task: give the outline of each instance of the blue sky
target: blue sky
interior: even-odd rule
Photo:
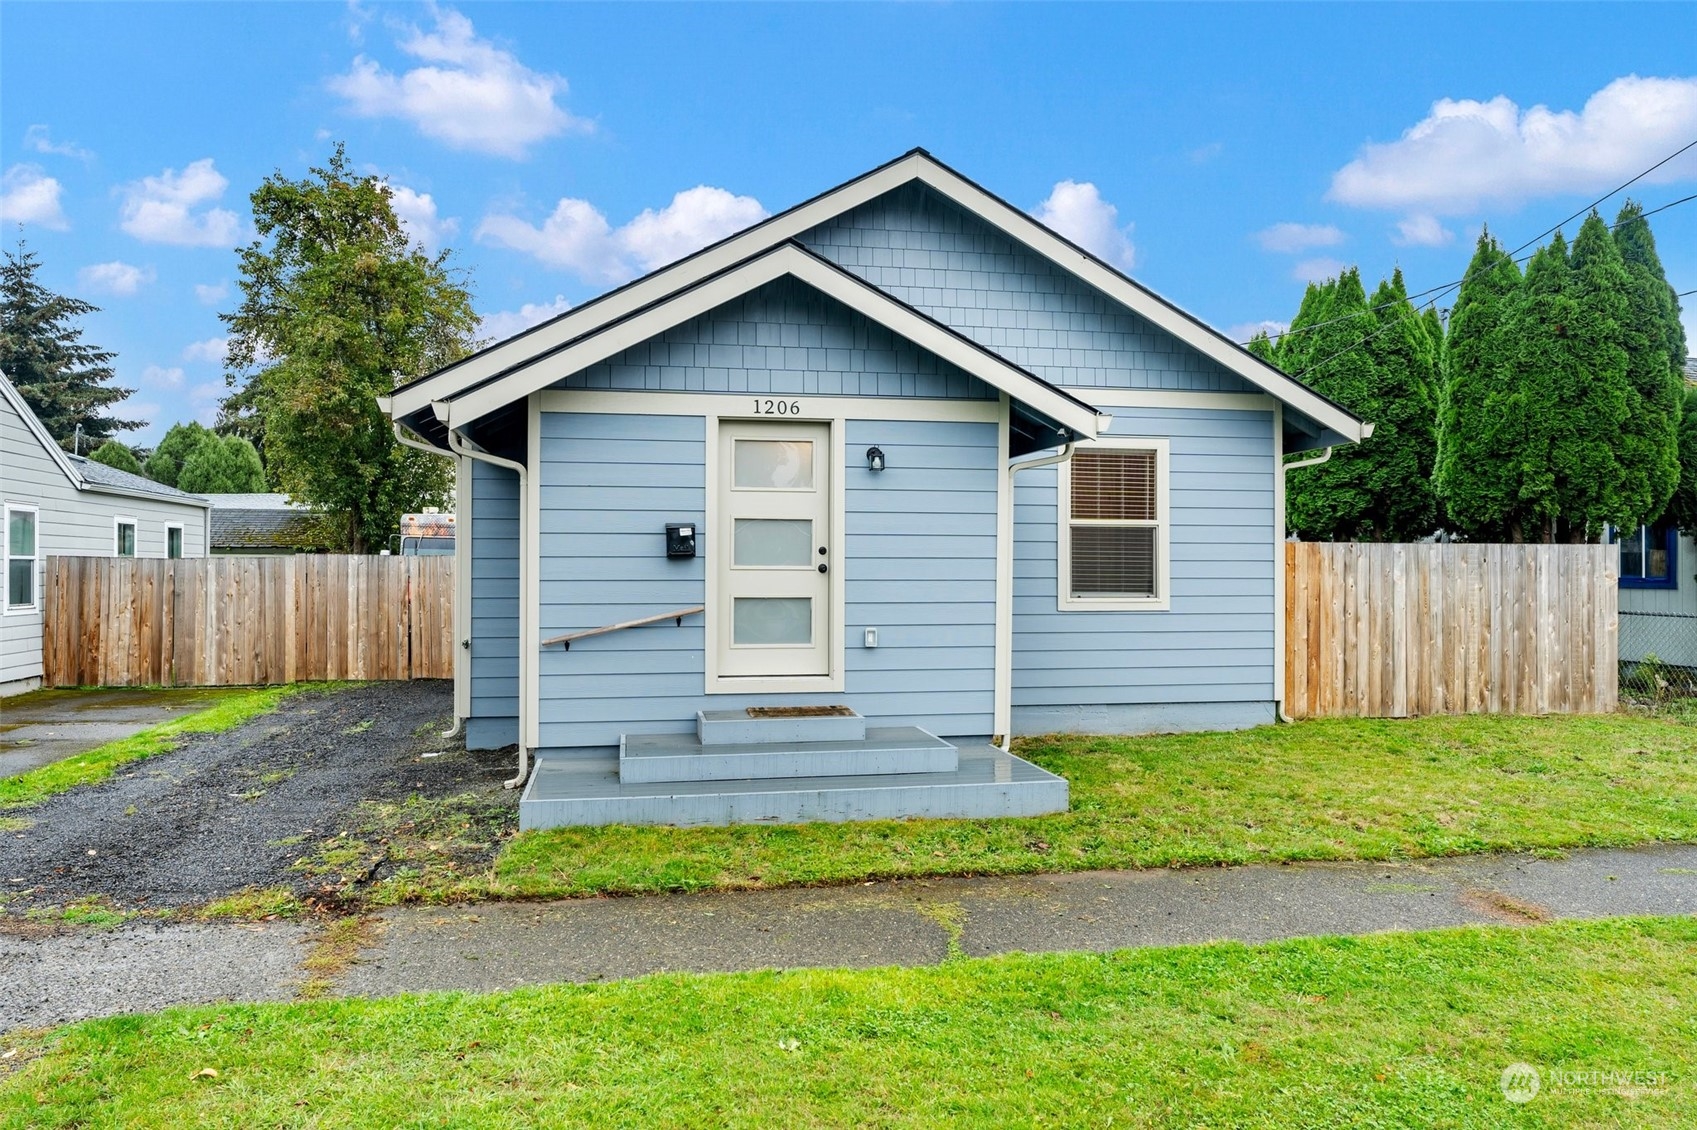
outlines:
[[[246,195],[274,169],[296,178],[343,140],[355,165],[387,177],[415,237],[454,250],[491,332],[506,333],[918,146],[1051,223],[1197,315],[1235,332],[1292,317],[1306,279],[1359,263],[1371,283],[1400,264],[1415,291],[1460,277],[1481,221],[1514,247],[1697,135],[1697,6],[1666,5],[703,5],[4,4],[0,11],[0,215],[10,247],[20,233],[43,260],[46,284],[97,303],[86,337],[116,352],[129,412],[153,423],[131,438],[147,444],[177,419],[210,418],[222,389],[218,311],[234,308],[235,244],[252,236]],[[1697,289],[1697,200],[1652,220],[1676,288]],[[1632,190],[1649,208],[1697,191],[1697,150]],[[1688,331],[1697,342],[1697,296],[1686,299]]]

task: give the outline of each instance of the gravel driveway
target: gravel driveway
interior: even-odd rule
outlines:
[[[175,751],[123,767],[109,781],[60,794],[33,808],[8,811],[7,821],[30,820],[29,826],[0,833],[0,921],[84,896],[103,896],[120,910],[196,905],[249,887],[285,886],[305,894],[311,881],[292,866],[308,845],[350,827],[360,801],[483,794],[490,803],[509,806],[516,826],[517,791],[502,790],[501,781],[514,771],[511,752],[468,754],[460,741],[440,738],[453,713],[451,682],[422,681],[300,693],[284,700],[280,710],[222,734],[189,735]]]

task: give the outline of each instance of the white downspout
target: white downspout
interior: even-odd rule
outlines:
[[[1048,466],[1070,459],[1074,444],[1068,441],[1056,455],[1044,456],[1019,462],[1009,461],[1004,467],[1003,472],[1006,477],[1005,487],[1011,509],[1013,493],[1013,474],[1019,471]],[[1001,741],[998,747],[1005,753],[1011,752],[1011,720],[1000,736]],[[1010,538],[1008,544],[1000,548],[998,552],[1010,555],[1014,552]],[[1005,573],[1011,578],[1011,567]],[[998,544],[1004,539],[998,537]],[[1011,703],[1009,709],[1011,716]]]
[[[519,654],[518,737],[518,771],[515,777],[504,782],[506,788],[518,788],[524,784],[530,772],[530,751],[526,743],[529,708],[526,691],[529,666],[536,658],[527,654],[522,622],[524,605],[523,594],[526,590],[530,570],[535,567],[524,550],[525,541],[521,531],[519,562],[520,613],[521,624]],[[525,500],[528,496],[528,473],[525,464],[497,456],[470,446],[458,432],[450,428],[447,433],[450,448],[458,455],[514,471],[518,478],[521,520],[527,511]]]
[[[1281,464],[1280,478],[1277,503],[1280,508],[1280,529],[1283,529],[1283,508],[1286,491],[1285,476],[1290,470],[1321,465],[1329,461],[1335,449],[1329,444],[1320,455]],[[1280,629],[1276,634],[1279,638],[1277,646],[1281,649],[1280,666],[1281,676],[1288,657],[1282,655],[1282,650],[1286,645],[1282,628],[1282,623],[1285,612],[1282,606],[1275,610]],[[1294,725],[1294,720],[1286,713],[1284,697],[1284,686],[1277,687],[1277,716],[1279,721]],[[1275,568],[1282,572],[1285,568],[1284,560],[1275,558]]]
[[[412,438],[407,435],[398,421],[392,421],[393,434],[398,442],[405,446],[441,457],[448,457],[437,448]],[[439,734],[443,739],[452,739],[458,737],[463,730],[465,719],[456,708],[450,729]],[[458,597],[459,579],[456,575],[455,645],[457,650],[465,650],[459,647],[460,635],[458,618],[462,614]],[[456,673],[461,660],[456,653]]]

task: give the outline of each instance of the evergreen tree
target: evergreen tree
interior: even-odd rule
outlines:
[[[1685,397],[1683,371],[1686,345],[1678,300],[1673,287],[1667,281],[1650,228],[1638,203],[1630,201],[1620,210],[1613,236],[1629,277],[1622,343],[1629,356],[1628,378],[1637,397],[1626,433],[1634,439],[1634,453],[1622,457],[1642,460],[1630,469],[1635,473],[1634,485],[1646,507],[1641,511],[1651,519],[1662,512],[1680,479],[1679,432]]]
[[[444,501],[449,488],[449,461],[399,445],[375,401],[403,382],[464,356],[478,325],[468,293],[449,276],[445,254],[429,257],[410,242],[394,212],[388,187],[375,177],[358,176],[340,145],[326,165],[298,182],[274,173],[251,196],[259,240],[240,252],[243,301],[225,320],[231,331],[228,371],[262,416],[267,463],[284,491],[340,520],[342,546],[361,553],[385,544],[402,513]],[[262,355],[276,360],[255,374],[247,372]]]
[[[1676,419],[1650,409],[1630,379],[1630,356],[1626,346],[1632,281],[1607,224],[1594,210],[1580,227],[1570,257],[1576,320],[1562,327],[1578,382],[1571,405],[1571,428],[1557,448],[1560,510],[1557,538],[1577,542],[1597,539],[1608,524],[1630,529],[1658,517],[1677,479]]]
[[[1444,343],[1443,374],[1439,398],[1435,486],[1448,521],[1454,531],[1477,540],[1511,537],[1512,515],[1518,493],[1515,453],[1525,438],[1523,417],[1509,408],[1515,394],[1504,369],[1502,328],[1523,281],[1518,267],[1487,232],[1482,232],[1451,312]]]
[[[1408,540],[1428,534],[1436,525],[1437,507],[1430,480],[1435,450],[1434,421],[1438,355],[1427,324],[1408,302],[1400,271],[1368,301],[1357,270],[1350,269],[1339,278],[1308,288],[1291,330],[1277,346],[1253,345],[1271,352],[1280,367],[1376,426],[1374,435],[1360,444],[1337,448],[1329,462],[1291,472],[1287,484],[1287,528],[1307,540]]]
[[[180,473],[189,456],[206,441],[216,439],[212,432],[198,423],[192,421],[176,424],[171,427],[143,465],[143,473],[155,481],[178,488]]]
[[[6,251],[0,267],[0,367],[51,436],[69,451],[79,425],[85,448],[93,448],[119,431],[141,428],[143,421],[123,420],[104,411],[130,395],[132,390],[114,386],[113,353],[85,343],[76,320],[98,310],[90,303],[51,292],[38,282],[39,259],[20,242],[16,252]]]
[[[92,460],[120,470],[140,476],[143,472],[143,467],[129,448],[117,440],[108,440],[88,456]]]
[[[221,493],[257,493],[266,490],[264,470],[256,450],[247,439],[237,436],[221,437],[208,433],[206,439],[193,449],[182,466],[177,485],[179,489],[196,494]]]
[[[1679,431],[1680,480],[1665,513],[1688,535],[1697,536],[1697,385],[1687,385],[1683,399],[1683,411]]]

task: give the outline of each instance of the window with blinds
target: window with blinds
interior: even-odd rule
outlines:
[[[1073,599],[1151,599],[1157,597],[1162,579],[1159,575],[1160,503],[1159,462],[1156,450],[1107,448],[1076,451],[1070,460],[1068,534],[1069,591]]]

